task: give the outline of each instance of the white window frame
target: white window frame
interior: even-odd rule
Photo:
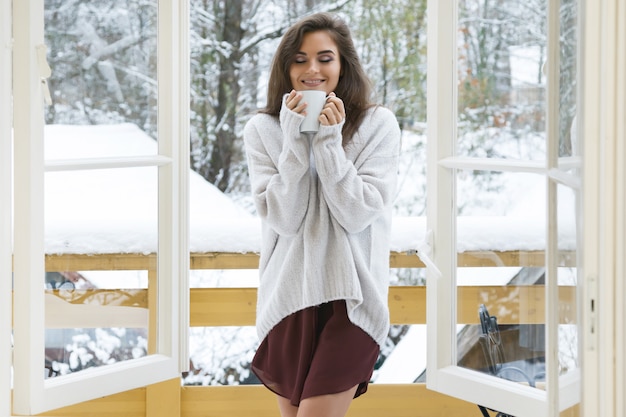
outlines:
[[[13,125],[15,141],[15,175],[14,260],[15,288],[14,333],[15,343],[13,413],[31,415],[178,377],[187,366],[188,289],[189,252],[188,247],[188,124],[189,90],[188,3],[171,0],[158,0],[158,156],[101,160],[101,165],[109,168],[135,166],[157,166],[159,187],[158,212],[158,269],[157,273],[158,297],[155,353],[145,357],[50,379],[43,379],[45,313],[43,287],[44,266],[43,181],[46,168],[43,153],[43,98],[41,63],[37,61],[37,50],[44,42],[43,0],[13,2],[12,19],[20,24],[14,25],[13,66]],[[81,168],[80,159],[47,167],[56,170]],[[0,261],[6,263],[6,254],[3,249]],[[10,1],[3,0],[3,7],[10,7]],[[0,190],[4,193],[7,185],[2,182]],[[6,148],[6,138],[2,137],[2,147]],[[1,210],[5,219],[5,202]],[[2,361],[2,372],[7,364]]]
[[[558,124],[558,85],[559,57],[558,50],[559,28],[559,1],[550,1],[548,16],[548,49],[554,52],[548,56],[548,94],[547,133],[550,143],[545,163],[541,164],[531,161],[488,160],[456,157],[455,153],[457,114],[457,29],[457,0],[428,0],[428,167],[427,226],[432,240],[429,244],[434,267],[427,270],[427,320],[428,336],[427,385],[429,389],[517,416],[557,416],[559,412],[580,402],[580,372],[575,372],[558,378],[558,351],[549,347],[557,345],[557,326],[547,326],[547,386],[545,391],[525,386],[457,366],[456,361],[456,214],[455,179],[457,169],[467,168],[519,172],[529,172],[544,176],[547,186],[546,224],[550,225],[546,231],[546,301],[547,323],[557,323],[558,289],[556,278],[556,219],[557,183],[575,188],[580,186],[580,181],[557,170],[558,166]]]
[[[624,281],[626,270],[626,217],[626,121],[623,116],[626,110],[626,8],[622,0],[607,0],[597,2],[583,1],[585,21],[581,67],[585,82],[582,86],[581,110],[585,117],[580,126],[584,142],[584,209],[585,213],[584,232],[586,248],[583,261],[585,284],[583,290],[583,397],[581,416],[621,416],[626,414],[626,399],[623,394],[626,388],[626,325],[622,320],[626,310],[626,287]]]
[[[11,138],[12,114],[11,89],[12,52],[11,45],[12,39],[11,0],[0,0],[0,417],[5,417],[11,415],[11,387],[12,347],[12,204],[12,142]]]

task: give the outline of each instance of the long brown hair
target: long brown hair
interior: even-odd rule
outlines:
[[[341,74],[335,92],[337,96],[343,100],[346,113],[346,118],[342,133],[344,146],[356,131],[365,114],[365,111],[374,105],[370,101],[370,95],[372,90],[371,83],[362,67],[347,24],[340,18],[328,13],[317,13],[304,18],[288,29],[282,39],[272,62],[268,86],[266,107],[261,112],[277,116],[279,115],[283,96],[293,88],[289,74],[290,67],[301,46],[305,34],[318,31],[327,31],[337,46],[339,51],[341,67]]]

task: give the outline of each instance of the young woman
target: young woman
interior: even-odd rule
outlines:
[[[354,47],[348,27],[340,18],[322,13],[303,18],[286,32],[275,55],[270,74],[266,107],[246,124],[244,134],[252,192],[258,213],[262,220],[262,240],[257,311],[257,331],[262,342],[252,362],[252,370],[267,387],[277,395],[282,417],[344,417],[352,400],[366,391],[379,351],[388,334],[389,316],[387,303],[389,272],[389,245],[392,203],[396,190],[400,135],[397,121],[389,110],[369,103],[370,86]],[[328,97],[319,119],[320,127],[312,137],[299,132],[307,107],[301,99],[301,90],[323,90]]]

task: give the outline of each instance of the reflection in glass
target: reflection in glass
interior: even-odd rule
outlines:
[[[147,291],[143,289],[127,289],[105,290],[99,289],[83,276],[83,287],[89,282],[90,289],[69,289],[67,282],[61,285],[60,290],[46,290],[46,323],[45,346],[46,369],[49,377],[69,374],[89,368],[103,366],[126,360],[145,356],[148,351],[148,316]],[[74,272],[70,274],[84,276],[82,273]],[[115,275],[116,271],[109,274]]]
[[[556,188],[557,208],[556,225],[557,229],[556,244],[557,258],[556,269],[559,292],[558,313],[559,318],[558,329],[558,372],[560,376],[579,375],[580,370],[579,341],[579,326],[577,308],[578,270],[579,261],[578,242],[580,237],[578,220],[582,218],[580,187],[581,161],[582,151],[576,129],[577,75],[579,1],[565,0],[560,3],[559,66],[559,103],[558,174],[565,179],[566,185],[558,183]]]
[[[457,175],[457,197],[460,214],[457,218],[457,247],[459,253],[457,275],[457,365],[532,386],[543,387],[545,380],[545,315],[544,311],[545,273],[545,180],[541,175],[514,173],[498,173],[496,179],[500,185],[494,190],[485,189],[482,181],[492,173],[458,170]]]
[[[557,188],[558,206],[558,215],[557,228],[559,261],[557,270],[559,290],[559,304],[558,309],[560,318],[558,330],[559,356],[559,374],[564,375],[578,370],[580,366],[578,347],[579,349],[576,303],[577,299],[576,292],[578,280],[577,271],[577,226],[576,221],[579,204],[577,200],[579,197],[576,191],[560,184]]]
[[[46,266],[45,282],[46,320],[46,368],[48,377],[76,372],[93,367],[103,366],[144,356],[149,352],[149,304],[150,292],[148,282],[153,282],[156,276],[157,226],[157,203],[158,167],[49,172],[45,173],[45,236]]]

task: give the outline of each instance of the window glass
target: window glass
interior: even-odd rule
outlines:
[[[548,39],[548,2],[541,0],[496,2],[488,0],[459,0],[457,153],[460,157],[516,159],[522,163],[491,170],[477,162],[474,170],[456,169],[456,246],[458,257],[456,298],[457,302],[456,361],[459,366],[541,389],[546,389],[548,326],[556,326],[558,334],[558,374],[564,376],[578,370],[577,283],[577,220],[580,216],[577,192],[580,162],[576,131],[576,91],[577,1],[561,1],[558,17],[560,32],[558,38]],[[558,84],[549,86],[558,94],[558,100],[548,100],[549,57],[551,63],[558,66]],[[546,286],[554,279],[558,287],[558,307],[551,304],[547,298]],[[558,323],[546,322],[552,308],[558,311]],[[548,54],[548,48],[559,48],[558,61]],[[557,181],[556,194],[545,186],[548,181]],[[557,170],[548,165],[548,160],[558,161]],[[559,108],[553,113],[546,107],[553,104]],[[576,400],[568,397],[565,403],[575,404]],[[550,209],[555,202],[558,208],[554,213]],[[551,235],[552,226],[556,226],[557,234]],[[555,115],[555,120],[548,120],[548,115]]]
[[[52,104],[46,107],[45,120],[48,125],[80,125],[86,127],[79,137],[70,137],[65,140],[83,140],[92,143],[87,147],[81,147],[83,155],[93,157],[128,156],[156,153],[156,147],[148,150],[128,144],[123,148],[107,146],[106,142],[94,140],[103,137],[113,142],[124,139],[124,134],[109,130],[101,131],[86,126],[131,124],[152,138],[157,138],[157,94],[156,61],[157,3],[143,0],[105,1],[84,0],[70,3],[63,0],[45,0],[45,42],[48,48],[47,60],[52,72],[48,81]],[[54,152],[50,158],[69,158]]]
[[[157,217],[157,167],[53,172],[45,173],[45,225],[46,273],[44,279],[46,307],[46,376],[56,376],[145,356],[148,352],[149,332],[149,282],[156,279]]]
[[[559,301],[558,310],[559,314],[558,335],[559,352],[558,359],[559,374],[563,375],[576,372],[580,370],[578,313],[577,304],[578,273],[577,264],[578,260],[577,241],[578,234],[577,227],[577,220],[578,207],[580,207],[579,194],[570,188],[562,185],[557,186],[558,205],[557,244],[557,280],[559,288]]]
[[[534,386],[542,386],[545,381],[545,254],[545,180],[541,175],[527,174],[460,170],[457,175],[459,214],[457,218],[457,244],[458,256],[457,281],[457,365]],[[492,186],[492,192],[475,192],[486,179]]]
[[[146,356],[157,335],[149,333],[149,305],[156,309],[156,258],[158,227],[158,173],[156,167],[114,169],[115,162],[124,158],[157,155],[157,2],[139,0],[105,1],[82,0],[77,2],[44,0],[45,45],[52,76],[47,80],[51,101],[45,108],[44,144],[47,169],[45,176],[45,235],[46,273],[44,279],[46,306],[46,377],[57,376]],[[98,169],[104,163],[106,169]]]
[[[544,67],[546,60],[546,0],[508,0],[503,2],[490,0],[458,0],[458,134],[457,151],[460,156],[509,158],[539,160],[545,159],[545,110],[546,76]]]

